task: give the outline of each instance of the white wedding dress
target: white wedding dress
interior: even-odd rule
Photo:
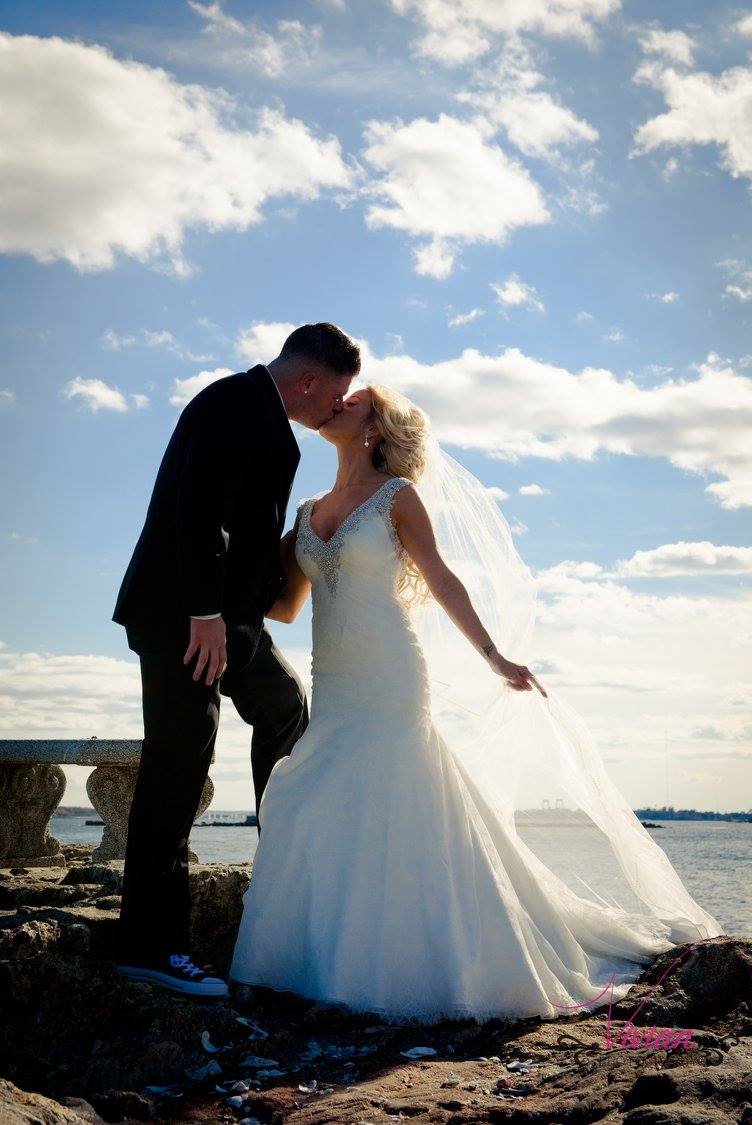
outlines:
[[[257,812],[261,829],[229,975],[231,979],[380,1014],[384,1020],[433,1022],[445,1018],[556,1018],[564,1006],[592,1004],[615,973],[614,997],[622,996],[654,955],[673,946],[669,928],[657,920],[631,925],[629,917],[558,890],[554,898],[541,861],[512,837],[432,721],[427,663],[409,614],[394,591],[404,552],[390,518],[392,499],[408,479],[393,476],[346,518],[327,543],[313,531],[308,517],[316,498],[301,501],[295,553],[313,588],[311,721],[290,754],[275,763]]]

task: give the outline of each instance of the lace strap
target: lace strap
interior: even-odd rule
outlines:
[[[384,520],[395,548],[400,555],[404,553],[404,547],[391,520],[391,510],[395,496],[404,486],[414,483],[407,478],[400,476],[389,480],[373,497],[373,504]]]
[[[373,499],[375,505],[383,514],[390,513],[394,498],[399,490],[406,485],[413,483],[407,478],[399,476],[390,479],[383,485],[381,489],[374,494]]]

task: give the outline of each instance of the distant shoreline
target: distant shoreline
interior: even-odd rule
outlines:
[[[721,812],[669,808],[642,808],[633,810],[639,820],[686,821],[703,821],[752,822],[752,810],[736,812]],[[78,817],[97,818],[98,814],[93,808],[73,806],[60,806],[53,815],[59,817]],[[243,818],[253,814],[236,810],[213,810],[208,814],[204,814],[204,824],[210,823],[213,816],[224,818],[236,817]],[[558,809],[542,810],[538,809],[520,810],[523,815],[537,814],[542,816],[559,814],[572,810]],[[218,826],[224,826],[222,821],[218,821]]]

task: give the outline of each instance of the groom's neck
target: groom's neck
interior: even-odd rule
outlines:
[[[292,406],[289,381],[285,377],[285,373],[280,370],[280,365],[273,360],[265,365],[280,394],[286,412],[289,417]]]

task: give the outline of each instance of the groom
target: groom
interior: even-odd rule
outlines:
[[[264,627],[264,617],[286,580],[279,553],[291,486],[301,456],[289,420],[315,430],[342,410],[342,401],[361,366],[358,346],[336,326],[325,322],[301,326],[289,336],[275,360],[217,380],[198,393],[182,411],[161,461],[142,531],[120,587],[113,620],[125,626],[129,647],[139,655],[142,686],[144,738],[129,820],[118,936],[117,969],[125,977],[151,981],[178,992],[204,996],[227,994],[227,984],[192,963],[189,953],[188,839],[214,750],[222,694],[230,697],[241,717],[253,727],[251,760],[257,810],[274,762],[289,753],[309,722],[304,687]]]

